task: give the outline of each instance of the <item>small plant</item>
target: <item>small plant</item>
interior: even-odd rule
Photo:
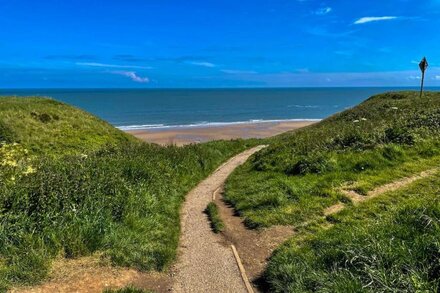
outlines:
[[[214,233],[218,233],[223,231],[224,229],[224,224],[221,218],[220,218],[217,205],[213,202],[210,202],[205,210],[205,214],[206,213],[211,224],[211,227]]]
[[[292,166],[287,169],[285,173],[288,175],[296,175],[317,174],[321,174],[333,170],[334,166],[334,162],[328,158],[318,154],[314,156],[309,156],[303,157],[299,160]]]
[[[413,145],[414,143],[414,139],[412,135],[409,131],[410,130],[402,127],[392,127],[394,128],[389,128],[385,130],[385,141],[388,143],[395,143],[400,144]]]
[[[0,120],[0,142],[7,142],[9,143],[14,141],[14,134],[10,128],[4,123]]]

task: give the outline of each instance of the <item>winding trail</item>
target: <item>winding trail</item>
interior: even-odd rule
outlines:
[[[244,163],[253,154],[264,148],[266,146],[257,146],[233,157],[220,167],[211,175],[200,183],[187,196],[181,212],[181,221],[182,229],[180,238],[179,253],[178,261],[173,270],[175,273],[173,279],[173,292],[248,292],[246,288],[232,250],[230,246],[226,244],[222,236],[212,233],[207,217],[204,213],[205,208],[212,199],[212,195],[219,187],[223,185],[228,176],[240,165]]]

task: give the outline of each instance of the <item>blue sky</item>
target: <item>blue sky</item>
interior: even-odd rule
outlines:
[[[50,88],[115,87],[124,88],[217,87],[373,86],[417,86],[420,78],[417,63],[425,54],[430,64],[426,82],[427,86],[440,86],[440,0],[325,1],[319,0],[203,0],[132,0],[128,1],[38,0],[0,0],[0,88]]]

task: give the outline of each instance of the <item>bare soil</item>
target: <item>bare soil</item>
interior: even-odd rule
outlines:
[[[54,262],[51,270],[50,277],[48,281],[38,286],[14,288],[10,292],[19,293],[50,293],[55,292],[64,293],[78,292],[95,293],[100,293],[106,289],[116,289],[131,285],[138,288],[151,290],[158,293],[167,292],[171,287],[171,279],[167,274],[154,272],[150,273],[145,273],[132,269],[114,267],[107,263],[103,263],[102,259],[97,255],[87,257],[83,257],[75,259],[68,259],[60,258]]]
[[[219,209],[220,218],[225,222],[225,228],[222,233],[227,243],[231,243],[235,245],[242,260],[249,279],[255,282],[260,277],[264,270],[268,260],[272,253],[278,246],[291,237],[294,233],[293,227],[287,226],[275,226],[258,230],[252,229],[248,229],[244,224],[242,218],[235,214],[233,207],[224,202],[223,198],[216,197],[215,201]],[[222,190],[218,193],[221,194]]]

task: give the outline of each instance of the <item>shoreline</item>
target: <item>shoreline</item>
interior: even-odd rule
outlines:
[[[223,124],[199,124],[196,126],[185,126],[162,128],[133,129],[124,131],[144,141],[161,145],[175,145],[180,146],[195,143],[200,143],[215,140],[227,140],[243,138],[243,139],[254,138],[265,138],[277,135],[284,132],[297,129],[311,125],[319,121],[314,119],[306,119],[304,120],[290,120],[251,122],[246,122]]]
[[[184,129],[201,128],[222,127],[240,125],[260,124],[271,123],[279,123],[302,122],[318,122],[323,119],[305,119],[282,119],[260,120],[261,119],[243,121],[227,122],[205,122],[189,124],[178,124],[174,125],[156,124],[135,125],[121,126],[114,126],[121,130],[126,132],[139,130],[143,131],[152,130],[157,130],[161,131],[163,130]]]

